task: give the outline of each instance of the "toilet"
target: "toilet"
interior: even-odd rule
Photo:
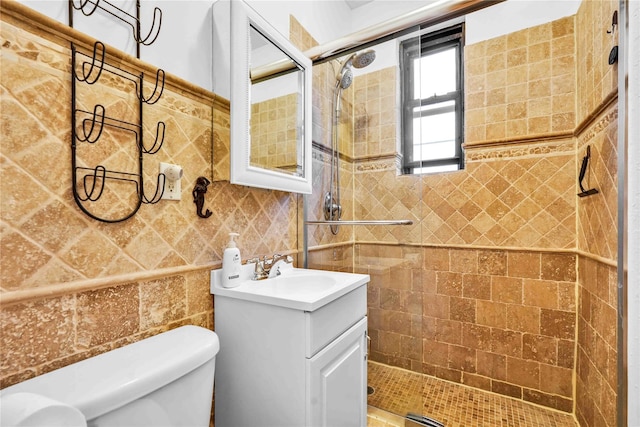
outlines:
[[[209,427],[213,390],[216,354],[219,350],[219,339],[213,331],[190,324],[93,357],[0,390],[0,423],[1,427],[18,426],[63,426],[72,427],[89,426],[93,427],[112,426],[132,427],[139,426],[170,426]]]

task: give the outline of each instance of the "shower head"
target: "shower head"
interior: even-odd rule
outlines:
[[[337,86],[341,89],[346,89],[353,83],[353,77],[352,66],[359,69],[367,66],[375,60],[376,54],[373,49],[367,49],[367,50],[353,54],[346,59],[342,64],[340,70],[336,76],[338,82]]]
[[[375,50],[371,49],[367,49],[367,50],[360,52],[354,54],[347,62],[351,62],[354,67],[359,69],[367,66],[371,64],[376,58],[376,54]]]
[[[340,73],[336,76],[338,81],[338,86],[342,89],[347,89],[352,84],[353,80],[353,73],[350,67],[343,67]]]

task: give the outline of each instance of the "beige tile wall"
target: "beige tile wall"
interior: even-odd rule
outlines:
[[[388,77],[371,76],[359,93],[356,81],[344,110],[352,112],[355,145],[344,147],[343,197],[346,214],[416,218],[420,227],[397,230],[358,229],[354,258],[351,254],[352,230],[343,226],[337,238],[319,227],[312,231],[311,247],[327,247],[314,253],[316,263],[331,269],[349,269],[353,258],[357,269],[373,275],[369,293],[372,342],[380,360],[565,410],[574,398],[565,381],[546,383],[541,378],[565,379],[572,363],[568,328],[575,323],[575,304],[567,290],[569,283],[582,282],[578,313],[578,412],[589,426],[610,415],[616,389],[596,387],[613,379],[611,334],[612,272],[607,262],[594,262],[591,253],[606,260],[612,256],[610,217],[599,217],[600,227],[586,227],[603,207],[614,213],[615,198],[609,194],[605,204],[582,210],[575,198],[576,157],[571,138],[575,125],[598,108],[611,90],[614,74],[601,68],[593,72],[596,86],[609,87],[589,96],[578,64],[577,90],[580,107],[593,97],[593,106],[578,114],[563,110],[569,90],[567,42],[571,33],[590,34],[591,16],[611,21],[593,2],[584,2],[575,29],[570,18],[494,40],[479,48],[469,67],[471,94],[467,105],[483,110],[472,114],[468,142],[479,143],[526,139],[525,145],[468,149],[467,172],[408,179],[399,185],[395,180],[396,160],[374,161],[371,156],[389,153],[391,124],[383,124],[382,84]],[[211,184],[206,198],[215,215],[204,221],[195,217],[187,184],[181,203],[144,206],[135,218],[118,226],[97,225],[78,212],[69,196],[68,127],[66,120],[38,109],[53,104],[68,110],[67,45],[24,32],[21,25],[3,13],[2,40],[2,248],[3,300],[2,315],[3,386],[187,322],[211,327],[212,311],[206,266],[218,262],[228,231],[247,230],[240,239],[243,257],[297,249],[297,198],[284,193],[233,187],[224,181]],[[159,160],[180,162],[186,169],[206,174],[209,141],[213,138],[216,166],[213,177],[225,179],[228,154],[228,112],[213,106],[214,96],[193,95],[174,87],[147,117],[172,124],[172,135]],[[314,188],[327,188],[326,164],[331,128],[326,106],[331,98],[337,64],[327,63],[314,78],[314,134]],[[604,131],[595,132],[594,164],[608,165],[599,172],[596,186],[614,186],[615,126],[610,120]],[[17,291],[53,288],[60,296],[22,300]],[[292,37],[309,46],[315,43],[292,19]],[[81,285],[98,278],[96,289],[63,290],[68,283]],[[595,38],[589,49],[593,57],[610,48]],[[526,51],[509,52],[512,41],[526,37]],[[588,255],[577,258],[579,277],[575,279],[576,259],[566,253],[577,247]],[[108,258],[108,265],[96,258],[95,243]],[[532,64],[510,64],[517,69],[510,73],[509,62],[523,57]],[[315,193],[310,204],[316,212],[322,198]],[[568,225],[579,215],[577,237]],[[385,190],[372,196],[367,190],[382,185]],[[511,55],[500,56],[496,46],[504,46]],[[139,272],[158,275],[154,278],[136,278]],[[579,148],[593,139],[580,135]],[[97,318],[95,306],[110,314]],[[379,135],[379,145],[363,144]],[[18,191],[29,183],[28,198]],[[482,78],[486,91],[472,84]],[[366,92],[373,103],[360,101]],[[552,54],[550,64],[542,53]],[[211,116],[219,126],[209,126]],[[171,270],[187,266],[191,271]]]
[[[354,141],[353,146],[355,159],[359,159],[369,156],[395,156],[397,151],[399,114],[397,103],[396,88],[394,84],[397,80],[397,74],[398,70],[393,66],[380,71],[367,73],[359,77],[353,93],[354,111],[353,115]]]
[[[368,272],[372,277],[369,295],[370,335],[372,339],[372,359],[571,412],[573,405],[572,373],[574,365],[575,331],[575,254],[563,252],[576,247],[575,143],[571,134],[559,135],[550,128],[529,128],[517,144],[487,144],[467,145],[467,165],[462,172],[417,176],[398,176],[394,157],[377,159],[373,150],[355,164],[355,216],[364,219],[412,219],[416,224],[406,227],[357,227],[356,232],[356,270]],[[375,100],[384,87],[395,88],[393,68],[369,74],[366,82],[356,79],[356,84],[375,82],[379,87],[372,92]],[[370,119],[359,119],[380,129],[379,117],[390,115],[373,112]],[[505,115],[503,127],[524,119]],[[488,94],[487,112],[494,104],[507,108]],[[396,148],[393,140],[387,143],[381,155]],[[485,46],[503,45],[510,36],[501,41],[488,41]],[[501,134],[493,137],[494,143],[515,135]],[[467,72],[467,82],[477,78],[472,67]],[[494,61],[486,49],[483,61],[488,64]],[[548,24],[539,34],[551,33],[552,24]],[[563,20],[561,27],[573,28],[570,21]],[[543,381],[550,374],[554,382]]]
[[[275,168],[290,173],[295,173],[297,169],[296,142],[298,137],[297,132],[297,94],[294,93],[257,103],[253,103],[251,107],[251,164],[261,167]]]
[[[616,401],[618,383],[617,356],[617,272],[615,266],[581,255],[578,259],[579,280],[578,335],[576,374],[576,417],[582,426],[615,426],[617,418]]]
[[[388,245],[358,244],[356,251],[357,271],[369,273],[372,279],[369,290],[369,333],[372,338],[372,360],[386,363],[570,412],[572,408],[572,377],[574,362],[576,312],[575,283],[575,255],[571,253],[543,252],[494,249],[463,249]]]
[[[564,134],[572,132],[576,124],[575,24],[574,16],[526,29],[465,47],[465,112],[466,116],[465,143],[472,144],[487,141],[510,140],[550,134]]]
[[[372,359],[570,412],[575,402],[585,425],[597,425],[605,417],[611,424],[616,388],[598,386],[611,381],[616,357],[611,331],[615,331],[615,301],[592,295],[595,291],[613,298],[615,294],[616,224],[616,134],[615,84],[610,67],[600,60],[585,80],[583,58],[609,55],[600,33],[585,25],[608,15],[612,2],[584,2],[578,15],[465,47],[466,115],[466,162],[465,171],[413,177],[398,176],[394,156],[383,157],[395,146],[383,143],[381,119],[390,115],[377,113],[379,94],[395,86],[393,68],[356,79],[356,141],[354,217],[412,219],[418,224],[410,227],[358,227],[355,232],[355,270],[370,273],[369,306]],[[598,196],[580,200],[576,180],[586,143],[592,144],[592,162],[588,177],[590,186],[602,189]],[[572,381],[575,369],[578,374],[578,391],[575,395]],[[367,143],[367,135],[376,135],[378,144]],[[609,272],[592,279],[594,270]],[[591,110],[581,111],[586,97]],[[596,80],[597,91],[586,90]],[[581,283],[588,280],[588,291]]]
[[[206,91],[168,75],[162,100],[152,106],[145,106],[145,125],[152,129],[160,119],[168,125],[164,145],[158,154],[144,158],[148,195],[152,194],[159,161],[183,165],[182,200],[142,206],[136,216],[122,223],[108,224],[92,220],[77,208],[71,192],[69,39],[88,46],[94,41],[68,27],[52,21],[15,2],[2,2],[0,97],[1,107],[0,183],[2,202],[0,216],[1,283],[0,294],[0,388],[187,323],[213,328],[213,300],[209,290],[209,269],[218,268],[229,231],[240,231],[239,245],[243,258],[280,252],[297,254],[298,197],[291,194],[230,185],[227,181],[216,181],[208,187],[205,207],[214,212],[209,219],[197,218],[191,192],[197,176],[211,177],[212,145],[216,161],[215,176],[228,179],[229,115],[228,104]],[[114,89],[96,87],[94,92],[86,92],[82,102],[88,105],[95,99],[109,99]],[[113,51],[116,63],[139,68],[155,75],[153,68]],[[103,152],[113,168],[122,168],[128,157]],[[126,99],[108,105],[127,103]]]
[[[324,196],[330,190],[331,170],[331,151],[333,136],[333,103],[336,75],[341,65],[337,60],[313,66],[312,120],[313,124],[312,135],[313,147],[312,156],[313,194],[307,196],[308,216],[309,220],[324,220]],[[353,87],[345,90],[342,97],[338,144],[340,155],[340,187],[341,191],[342,219],[346,220],[353,219],[353,135]],[[353,227],[340,226],[334,236],[328,226],[320,225],[307,226],[309,248],[313,251],[336,246],[353,245]],[[319,44],[292,15],[290,21],[290,37],[293,44],[303,51]],[[320,268],[316,264],[323,256],[310,256],[309,268]]]
[[[611,31],[613,14],[619,7],[618,2],[606,0],[602,1],[589,0],[581,3],[579,11],[576,16],[576,64],[578,77],[577,82],[577,116],[577,124],[583,124],[594,120],[593,116],[599,112],[602,107],[603,100],[608,100],[617,93],[617,66],[609,66],[608,61],[610,51],[618,42],[618,28],[611,35],[606,32]]]
[[[576,377],[576,417],[583,427],[614,426],[617,422],[616,402],[617,390],[617,273],[616,269],[617,251],[617,200],[618,194],[617,111],[617,65],[608,65],[609,50],[617,43],[617,31],[609,35],[613,12],[619,7],[616,1],[586,1],[581,4],[576,20],[577,36],[577,68],[578,72],[577,111],[580,122],[577,132],[577,150],[576,161],[579,168],[587,147],[591,148],[591,159],[584,182],[585,189],[595,188],[600,192],[596,195],[577,199],[577,211],[578,285],[579,303],[578,307]]]

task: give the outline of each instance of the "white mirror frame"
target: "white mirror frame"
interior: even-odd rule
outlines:
[[[287,39],[283,36],[255,11],[241,0],[231,0],[231,98],[230,153],[231,157],[230,182],[234,184],[306,194],[312,194],[312,157],[311,112],[312,62]],[[303,176],[297,176],[250,165],[250,120],[251,104],[250,95],[251,87],[250,74],[250,26],[255,27],[276,46],[302,67],[304,73],[303,96],[303,119],[301,135],[303,136]]]

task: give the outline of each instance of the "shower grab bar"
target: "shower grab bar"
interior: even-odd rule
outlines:
[[[329,220],[319,220],[317,221],[305,221],[305,225],[413,225],[413,220],[336,220],[333,221]]]

